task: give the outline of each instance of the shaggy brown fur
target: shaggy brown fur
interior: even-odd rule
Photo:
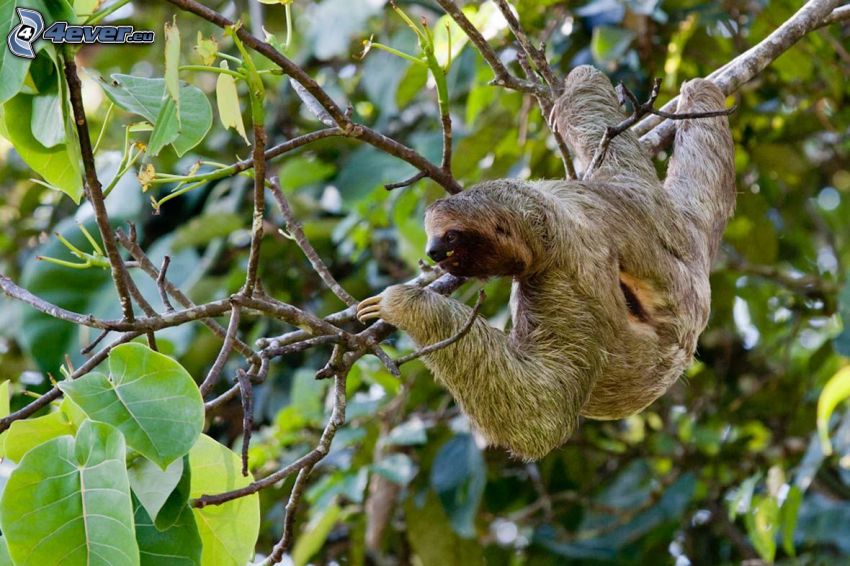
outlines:
[[[513,327],[508,335],[479,318],[465,338],[426,357],[426,362],[488,441],[526,459],[538,459],[570,438],[581,415],[597,419],[618,419],[638,412],[664,393],[691,362],[698,336],[707,323],[710,301],[709,268],[735,201],[733,144],[726,117],[680,121],[666,180],[663,185],[632,131],[615,137],[602,164],[587,181],[538,181],[502,180],[486,182],[430,205],[425,217],[430,255],[452,274],[478,277],[510,276],[514,279],[511,303]],[[606,127],[623,119],[611,82],[600,72],[586,65],[570,72],[556,107],[556,126],[574,149],[579,163],[588,164]],[[381,318],[407,331],[418,345],[432,344],[456,334],[472,313],[467,305],[414,286],[397,285],[360,304],[360,318]],[[679,112],[696,112],[723,109],[724,97],[712,83],[698,79],[683,85]]]

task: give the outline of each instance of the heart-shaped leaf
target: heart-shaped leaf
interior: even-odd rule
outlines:
[[[204,408],[200,392],[188,372],[176,361],[141,344],[131,343],[116,347],[109,355],[110,377],[94,371],[76,380],[62,382],[59,387],[94,420],[108,423],[116,427],[125,435],[128,445],[164,469],[172,462],[187,453],[199,437],[204,423]]]
[[[0,522],[13,562],[21,566],[42,566],[46,564],[120,564],[130,566],[139,565],[139,551],[136,542],[129,485],[125,465],[125,442],[120,432],[108,424],[86,421],[79,430],[76,437],[66,436],[55,438],[29,451],[11,475],[0,503]]]

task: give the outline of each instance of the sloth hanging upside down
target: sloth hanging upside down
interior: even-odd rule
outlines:
[[[511,333],[492,328],[483,318],[476,319],[467,335],[451,345],[427,355],[424,360],[439,382],[445,385],[486,440],[526,460],[539,459],[566,441],[576,429],[580,415],[595,419],[619,419],[639,412],[664,393],[690,364],[700,334],[707,324],[710,306],[709,270],[735,202],[734,148],[726,116],[679,121],[666,179],[662,185],[635,134],[628,130],[612,140],[605,158],[588,180],[528,181],[506,179],[486,182],[432,204],[425,214],[429,256],[452,275],[472,277],[512,276]],[[610,81],[597,69],[583,65],[570,72],[554,111],[554,123],[585,167],[590,161],[607,126],[618,124],[624,117]],[[472,312],[468,306],[418,286],[396,285],[358,305],[359,320],[380,318],[406,331],[420,347],[452,337],[464,327]],[[698,78],[682,85],[678,112],[703,112],[724,109],[724,96],[713,83]]]

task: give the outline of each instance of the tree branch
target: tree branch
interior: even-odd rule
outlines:
[[[756,76],[774,60],[807,34],[831,21],[841,21],[850,17],[850,13],[845,14],[845,7],[840,8],[838,14],[833,17],[833,10],[841,2],[838,0],[811,0],[760,43],[706,77],[717,85],[724,94],[728,96]],[[672,140],[676,127],[671,120],[662,120],[650,117],[635,126],[636,133],[640,136],[643,147],[653,155]],[[674,98],[662,107],[660,111],[669,112],[678,107],[678,96]]]
[[[86,180],[86,193],[92,205],[96,221],[111,269],[112,278],[119,297],[124,319],[128,321],[134,321],[134,315],[129,290],[127,286],[127,275],[125,266],[121,257],[111,228],[100,181],[97,176],[94,157],[81,92],[81,84],[74,59],[67,49],[62,49],[64,64],[64,71],[71,105],[80,145]]]

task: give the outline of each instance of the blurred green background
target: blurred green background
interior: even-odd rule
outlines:
[[[401,382],[389,375],[375,358],[363,358],[348,379],[348,419],[327,457],[314,471],[298,518],[295,563],[456,564],[718,564],[758,558],[804,565],[846,562],[850,547],[850,415],[838,410],[832,421],[833,455],[824,457],[815,433],[817,395],[850,355],[850,136],[850,26],[845,22],[811,33],[736,94],[738,110],[730,119],[736,146],[739,199],[712,280],[712,315],[693,366],[669,393],[640,414],[619,422],[586,422],[568,444],[534,465],[513,461],[500,450],[483,450],[450,398],[418,361],[404,366]],[[594,64],[644,97],[653,77],[663,77],[661,103],[675,95],[682,80],[706,75],[763,39],[799,7],[787,0],[705,2],[640,0],[519,1],[514,4],[530,36],[546,42],[547,56],[561,75],[577,64]],[[382,187],[415,173],[409,165],[353,140],[330,137],[271,163],[315,247],[347,290],[360,300],[413,275],[424,248],[423,210],[444,191],[428,180],[390,193]],[[361,58],[365,39],[415,54],[415,36],[382,0],[294,0],[294,34],[287,53],[359,120],[439,161],[441,140],[435,90],[424,69],[376,48]],[[168,253],[173,259],[169,274],[197,302],[226,297],[243,283],[250,235],[251,180],[243,177],[214,181],[166,204],[156,215],[149,202],[161,185],[144,193],[133,173],[124,176],[107,202],[115,222],[132,221],[155,262]],[[0,137],[0,270],[35,293],[73,310],[110,318],[121,315],[107,270],[76,271],[36,261],[37,254],[71,259],[51,234],[80,238],[74,221],[92,222],[90,208],[31,181],[33,174],[8,142]],[[465,186],[486,178],[561,178],[563,166],[535,102],[524,95],[488,86],[493,73],[455,29],[449,87],[455,133],[454,174]],[[321,348],[274,361],[268,381],[256,389],[252,467],[259,476],[275,470],[313,447],[328,415],[328,383],[312,378],[330,351]],[[93,132],[99,132],[109,103],[94,78],[119,73],[161,78],[163,71],[162,23],[177,13],[185,62],[195,62],[191,47],[198,32],[215,37],[228,54],[237,51],[219,30],[164,3],[137,1],[110,17],[159,34],[153,46],[92,46],[81,51],[85,101]],[[0,298],[0,378],[17,382],[16,390],[45,391],[67,353],[78,364],[79,350],[95,336]],[[262,248],[261,279],[270,295],[321,315],[344,307],[322,284],[293,242],[269,228]],[[267,76],[270,145],[323,126],[303,106],[284,76]],[[203,143],[179,159],[170,147],[149,161],[161,172],[184,174],[199,158],[226,163],[250,156],[249,145],[216,122]],[[157,333],[160,346],[200,379],[209,368],[221,343],[199,324]],[[262,34],[260,23],[279,39],[285,35],[284,7],[243,1],[206,3]],[[519,73],[512,39],[493,4],[472,2],[469,12],[507,64]],[[268,552],[278,537],[290,481],[261,493],[264,523],[258,552]],[[97,156],[102,178],[114,172],[123,144],[123,126],[139,119],[116,109]],[[238,447],[242,421],[238,401],[218,411],[209,431],[222,442]],[[484,312],[496,326],[506,323],[509,281],[490,281]],[[446,20],[431,0],[398,1],[403,10],[442,31]],[[243,316],[241,332],[250,341],[287,330],[271,320]],[[213,96],[215,76],[184,71],[180,77]],[[410,351],[412,343],[401,334],[391,340],[391,351]],[[470,283],[456,295],[470,301],[482,283]],[[155,286],[140,277],[143,292],[157,305]],[[282,226],[278,211],[269,209],[269,225]],[[18,393],[13,408],[30,401]]]

